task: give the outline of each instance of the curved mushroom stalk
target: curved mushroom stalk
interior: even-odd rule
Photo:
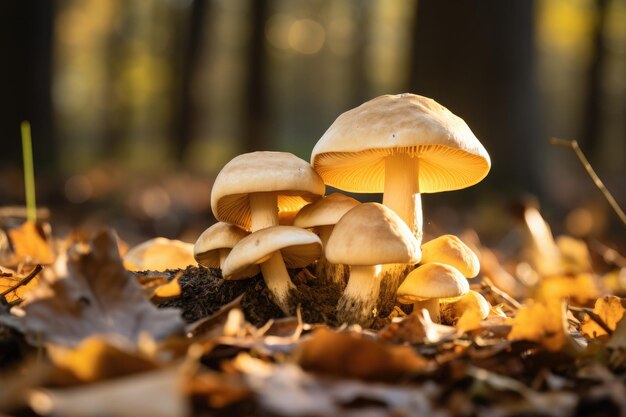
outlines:
[[[282,256],[279,250],[273,253],[267,261],[263,262],[260,266],[263,277],[276,305],[288,316],[291,312],[289,300],[289,292],[296,289],[295,285],[292,283]]]
[[[377,316],[376,304],[380,287],[381,271],[381,265],[373,266],[351,266],[349,280],[342,296],[339,301],[337,309],[337,318],[341,323],[358,324],[364,327],[369,327]]]

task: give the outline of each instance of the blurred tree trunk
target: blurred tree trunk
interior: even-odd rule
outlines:
[[[358,12],[356,27],[359,29],[355,31],[354,39],[355,47],[352,56],[353,75],[352,88],[352,102],[353,106],[357,106],[370,99],[369,82],[367,74],[367,51],[370,23],[370,16],[372,7],[371,2],[358,2],[357,12]]]
[[[592,156],[598,148],[600,137],[602,133],[601,119],[602,117],[601,105],[602,97],[602,72],[606,54],[605,51],[604,32],[606,24],[608,12],[608,0],[596,0],[597,18],[593,29],[592,40],[593,46],[588,75],[586,98],[583,116],[584,120],[582,135],[580,139],[581,144]]]
[[[272,145],[268,135],[268,108],[266,76],[265,26],[268,16],[268,0],[251,0],[250,20],[251,38],[249,45],[249,53],[247,65],[247,92],[243,134],[243,145],[246,152],[271,149]]]
[[[171,136],[175,144],[174,150],[177,161],[182,163],[185,151],[193,138],[193,129],[197,114],[197,110],[193,99],[192,85],[199,63],[199,52],[207,49],[203,44],[203,33],[208,11],[207,0],[194,0],[188,17],[189,27],[187,34],[182,39],[183,44],[182,65],[180,69],[180,76],[179,87],[175,92],[179,99],[174,101],[180,103],[174,110],[172,125],[173,130]]]
[[[0,104],[0,134],[2,138],[1,162],[22,167],[20,132],[20,122],[27,119],[31,124],[32,128],[35,169],[39,173],[55,169],[56,157],[54,151],[51,91],[52,77],[52,53],[54,2],[42,2],[31,0],[9,0],[0,2],[0,78],[3,86]]]
[[[418,4],[412,54],[412,92],[433,98],[464,119],[492,156],[493,170],[486,180],[494,186],[507,185],[505,189],[512,190],[510,184],[503,184],[502,179],[516,178],[519,185],[532,192],[540,193],[543,171],[544,139],[538,137],[538,117],[534,78],[534,0],[504,2],[497,0],[420,0]]]

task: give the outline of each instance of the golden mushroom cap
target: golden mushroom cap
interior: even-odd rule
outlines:
[[[363,203],[349,210],[336,224],[325,248],[325,256],[330,263],[358,266],[366,266],[397,263],[408,264],[415,264],[420,261],[421,253],[418,243],[413,234],[404,221],[390,209],[378,203]]]
[[[471,310],[475,310],[479,312],[482,319],[487,318],[490,312],[491,308],[491,304],[478,292],[471,290],[470,291],[454,303],[453,307],[459,316],[465,312]]]
[[[124,264],[127,269],[133,271],[151,270],[158,271],[163,271],[169,269],[183,269],[188,266],[196,264],[193,254],[193,244],[177,240],[173,240],[162,237],[157,237],[144,242],[130,249],[124,256]]]
[[[397,294],[398,300],[402,303],[413,303],[420,301],[431,299],[443,299],[447,301],[455,300],[469,292],[469,285],[467,279],[455,268],[449,265],[440,263],[428,263],[421,266],[409,273],[398,289]]]
[[[456,236],[448,234],[438,237],[422,245],[422,263],[438,262],[450,265],[456,268],[467,278],[473,278],[480,272],[480,263],[476,254],[464,243]]]
[[[304,206],[320,198],[325,193],[325,185],[320,177],[307,162],[290,153],[262,151],[243,154],[234,158],[225,165],[218,175],[213,185],[211,196],[211,206],[213,213],[218,220],[236,225],[249,231],[251,219],[248,194],[259,192],[269,192],[276,193],[278,202],[279,218],[282,212],[296,212]]]
[[[275,252],[280,251],[287,267],[295,268],[305,267],[321,257],[321,241],[317,235],[309,231],[293,226],[279,226],[265,228],[252,233],[244,238],[232,248],[222,267],[222,272],[225,279],[239,279],[240,272],[256,264],[260,264],[267,260]]]
[[[319,140],[313,149],[311,163],[327,184],[346,191],[368,193],[384,192],[385,157],[404,152],[419,159],[419,189],[421,193],[431,193],[465,188],[480,182],[490,170],[491,162],[488,153],[463,120],[433,100],[422,96],[405,93],[406,94],[380,96],[340,115]]]
[[[346,212],[360,204],[358,200],[339,193],[332,193],[315,202],[303,207],[294,219],[293,225],[302,228],[309,228],[336,224]]]

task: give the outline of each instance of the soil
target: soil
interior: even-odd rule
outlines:
[[[269,320],[284,317],[283,313],[271,300],[270,294],[261,275],[246,280],[232,281],[223,280],[220,269],[209,269],[202,267],[189,267],[183,271],[179,281],[181,288],[181,295],[161,303],[158,307],[172,307],[181,309],[183,319],[190,323],[212,314],[221,307],[243,294],[241,306],[247,320],[254,325],[261,326]],[[290,294],[294,313],[299,305],[304,322],[315,323],[323,322],[332,325],[336,324],[335,307],[341,294],[341,288],[326,283],[321,284],[307,268],[288,271],[297,289]],[[167,271],[168,275],[172,278],[180,271]]]

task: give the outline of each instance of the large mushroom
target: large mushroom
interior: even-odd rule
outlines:
[[[312,153],[311,164],[328,185],[350,192],[365,193],[383,193],[383,204],[390,208],[400,216],[410,228],[420,243],[422,238],[422,224],[421,193],[431,193],[461,189],[476,184],[487,175],[491,163],[488,153],[463,120],[433,100],[422,96],[406,94],[380,96],[340,115],[316,144]],[[393,278],[383,297],[393,297],[404,273],[400,270],[392,273]]]
[[[236,225],[244,229],[254,232],[273,226],[279,225],[279,212],[284,213],[296,212],[305,205],[317,200],[325,193],[325,185],[322,180],[309,164],[292,154],[284,152],[274,152],[264,151],[239,155],[226,164],[218,175],[214,183],[211,195],[211,208],[216,219]],[[266,260],[282,269],[286,267],[278,250],[272,255],[275,259]],[[288,290],[296,287],[289,280],[285,284]],[[282,295],[274,293],[275,300],[281,299]],[[269,278],[264,274],[267,283]]]
[[[293,224],[295,226],[315,230],[319,236],[324,249],[336,223],[340,220],[343,215],[351,209],[360,204],[360,202],[352,198],[339,193],[332,193],[317,201],[302,208],[295,218]],[[331,282],[343,288],[348,275],[348,271],[345,265],[328,263],[323,252],[321,257],[316,264],[316,277],[327,282]]]
[[[421,256],[419,245],[408,227],[393,211],[378,203],[365,203],[355,207],[346,213],[335,226],[325,249],[326,258],[330,263],[351,265],[348,283],[339,301],[337,317],[341,322],[356,323],[366,326],[370,325],[377,315],[376,307],[381,280],[385,277],[381,273],[381,264],[417,264]]]
[[[225,279],[240,279],[243,273],[253,267],[259,264],[266,283],[274,298],[275,303],[288,315],[292,309],[289,300],[289,292],[293,287],[285,264],[292,268],[302,268],[314,262],[320,257],[322,249],[319,237],[312,232],[293,226],[272,226],[252,233],[239,241],[233,248],[223,263],[222,272]]]

